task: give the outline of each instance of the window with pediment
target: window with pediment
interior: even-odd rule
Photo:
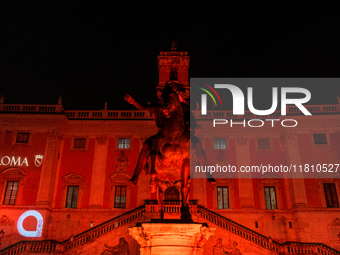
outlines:
[[[8,181],[6,187],[5,194],[3,202],[4,205],[15,205],[15,200],[16,200],[19,183],[18,181]]]
[[[232,176],[231,175],[223,179],[219,178],[216,179],[216,183],[212,183],[213,195],[212,197],[213,201],[213,208],[216,209],[234,209],[235,207],[234,194],[234,180]]]
[[[275,175],[271,174],[268,174],[263,176],[263,177],[258,179],[258,184],[260,203],[260,208],[262,209],[271,210],[282,209],[282,204],[281,183],[281,178]]]
[[[218,205],[218,209],[229,209],[229,196],[228,187],[219,186],[218,188],[217,186],[217,195]]]
[[[126,171],[114,171],[111,175],[110,177],[111,181],[111,195],[110,208],[119,209],[127,209],[129,208],[130,200],[130,193],[131,189],[130,185],[128,181],[131,177],[130,173]]]
[[[19,205],[21,200],[21,198],[26,172],[19,168],[10,168],[6,169],[1,172],[2,176],[1,191],[1,199],[3,199],[2,204],[5,205]]]
[[[264,191],[265,199],[266,209],[268,210],[273,209],[277,209],[276,191],[275,186],[264,186]]]
[[[63,176],[63,187],[62,202],[62,206],[66,208],[74,209],[78,208],[82,208],[82,200],[84,184],[85,177],[79,174],[73,172],[67,175]]]
[[[319,178],[317,179],[320,195],[321,197],[322,207],[329,208],[339,208],[340,186],[340,174],[336,172],[332,173],[320,173],[316,175]],[[335,178],[330,178],[330,177],[334,177]]]

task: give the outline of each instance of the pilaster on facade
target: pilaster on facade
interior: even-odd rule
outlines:
[[[44,161],[42,167],[41,174],[36,202],[37,206],[51,207],[52,203],[54,190],[54,186],[56,182],[56,174],[59,157],[59,153],[61,149],[60,147],[62,143],[59,140],[63,138],[63,134],[57,129],[49,129],[48,132],[45,149],[44,156]]]
[[[104,199],[105,180],[106,172],[107,159],[108,149],[108,144],[107,140],[108,136],[107,134],[96,135],[96,140],[94,154],[94,160],[92,170],[91,186],[90,199],[90,208],[102,208]]]
[[[307,208],[307,201],[306,190],[304,181],[303,177],[303,173],[296,172],[288,174],[286,181],[288,185],[289,195],[291,199],[292,207],[296,209],[303,208]],[[294,165],[298,166],[302,164],[301,163],[300,153],[297,138],[297,133],[292,131],[288,131],[284,130],[281,134],[281,139],[284,150],[286,162],[287,166]]]
[[[252,174],[250,173],[239,173],[243,175],[241,176],[243,177],[238,180],[239,190],[239,197],[240,205],[242,209],[250,209],[254,208],[254,200],[253,187]],[[250,166],[251,162],[250,160],[250,156],[249,141],[248,136],[241,135],[236,137],[236,154],[237,166],[239,170],[241,166]]]

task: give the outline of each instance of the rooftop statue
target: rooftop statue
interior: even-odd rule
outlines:
[[[176,46],[174,45],[176,45],[177,41],[172,40],[172,43],[171,50],[176,50]]]

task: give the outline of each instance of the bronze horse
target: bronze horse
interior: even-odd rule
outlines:
[[[182,212],[182,219],[190,219],[190,215],[188,207],[189,184],[190,168],[190,135],[188,125],[185,116],[187,114],[188,108],[186,104],[180,102],[177,92],[170,86],[166,86],[162,94],[162,100],[161,109],[164,115],[162,127],[157,135],[155,136],[153,146],[151,149],[149,160],[150,160],[150,174],[151,192],[157,192],[158,202],[161,207],[163,204],[165,190],[171,187],[175,187],[181,190]]]

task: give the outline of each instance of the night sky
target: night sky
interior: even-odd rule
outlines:
[[[109,4],[104,4],[100,1],[72,3],[60,3],[49,1],[34,2],[26,1],[14,3],[10,1],[0,6],[0,45],[0,95],[4,95],[5,103],[56,104],[60,94],[63,99],[63,105],[66,110],[81,109],[96,110],[103,109],[106,100],[110,109],[134,109],[122,99],[127,92],[141,102],[155,101],[155,89],[158,81],[157,58],[160,51],[168,51],[171,47],[171,40],[179,41],[176,45],[178,51],[188,51],[191,59],[189,72],[191,77],[339,77],[340,71],[339,7],[324,4],[302,3],[296,1],[291,5],[270,2],[260,5],[258,1],[243,3],[237,1],[219,6],[185,4],[181,1],[163,2],[159,5],[143,1],[138,4],[116,2]],[[328,103],[336,103],[336,95],[340,93],[340,86],[335,86],[322,92],[329,97]]]

